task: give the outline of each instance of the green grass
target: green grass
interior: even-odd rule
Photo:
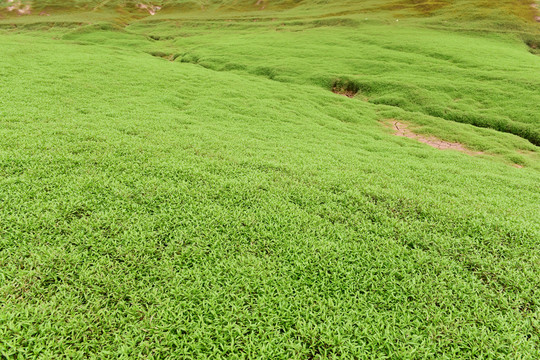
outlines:
[[[357,1],[272,2],[266,10],[249,10],[246,2],[208,2],[206,11],[166,3],[162,13],[149,18],[111,1],[110,6],[92,12],[88,2],[61,9],[47,2],[51,17],[5,15],[0,27],[0,359],[110,358],[421,359],[537,359],[540,355],[540,163],[538,155],[540,60],[523,41],[538,36],[537,25],[513,13],[516,3],[496,3],[488,14],[502,14],[489,20],[473,12],[453,13],[455,4],[441,7],[429,14],[383,1]],[[388,118],[407,122],[415,132],[461,142],[481,156],[435,149],[414,140],[396,137],[383,124]],[[358,93],[351,99],[330,92],[335,85]],[[483,9],[477,2],[460,2],[472,9]]]

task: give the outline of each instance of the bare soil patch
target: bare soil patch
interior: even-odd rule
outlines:
[[[460,151],[466,153],[470,155],[476,155],[483,154],[483,152],[473,151],[467,148],[461,143],[453,142],[446,141],[433,136],[426,136],[420,135],[415,133],[409,129],[407,124],[400,122],[396,120],[389,120],[386,125],[390,127],[396,132],[394,134],[397,136],[410,138],[426,144],[432,147],[442,150],[455,150]]]
[[[161,10],[161,6],[154,5],[150,4],[139,3],[136,5],[139,9],[148,11],[149,14],[153,16],[154,15],[159,11]]]
[[[539,10],[540,7],[539,6],[537,3],[534,3],[530,4],[531,7],[536,10]],[[534,17],[535,21],[540,22],[540,16],[536,16]]]
[[[332,89],[333,93],[345,96],[351,98],[355,97],[359,90],[358,86],[352,82],[348,81],[344,81],[340,79],[338,79],[333,82]]]
[[[354,98],[356,94],[356,92],[351,90],[348,90],[340,88],[334,86],[332,89],[332,93],[333,92],[336,94],[342,95],[347,97],[350,98]]]
[[[31,5],[27,4],[23,4],[21,1],[7,0],[7,3],[12,5],[6,6],[6,10],[10,12],[14,12],[18,14],[19,15],[30,15],[32,12]]]

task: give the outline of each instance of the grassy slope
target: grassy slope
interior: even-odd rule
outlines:
[[[477,117],[503,117],[538,128],[538,60],[514,33],[466,34],[432,28],[435,17],[396,20],[383,11],[364,23],[366,15],[348,15],[324,24],[313,22],[341,3],[315,9],[298,7],[286,13],[269,11],[267,20],[253,23],[253,15],[216,11],[183,15],[163,13],[171,21],[138,21],[115,31],[101,30],[112,26],[52,27],[39,17],[8,19],[26,25],[0,34],[0,88],[0,300],[0,353],[5,357],[85,357],[93,353],[99,358],[142,357],[385,358],[538,358],[540,352],[539,267],[539,175],[538,148],[519,136],[445,120],[430,110],[439,107]],[[409,139],[395,138],[378,121],[392,117],[423,125],[417,130],[462,142],[487,154],[473,157],[456,152],[436,150]],[[337,78],[358,85],[361,91],[354,100],[327,91]],[[174,62],[147,54],[178,54]],[[80,21],[81,15],[63,14],[63,22]],[[105,11],[92,16],[117,18],[118,14]],[[526,165],[522,170],[510,166],[514,161]]]

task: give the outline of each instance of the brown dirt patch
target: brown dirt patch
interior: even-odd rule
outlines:
[[[345,96],[349,98],[354,98],[357,92],[356,92],[352,90],[343,89],[335,86],[331,89],[333,93]]]
[[[152,16],[156,14],[157,12],[161,10],[161,6],[154,5],[141,3],[139,3],[136,5],[139,9],[148,11],[148,13]]]
[[[31,5],[27,4],[24,4],[20,1],[11,0],[7,0],[7,3],[12,5],[7,6],[6,9],[9,12],[14,12],[19,15],[30,15],[32,12]]]
[[[390,127],[395,131],[396,136],[411,138],[435,148],[442,150],[455,150],[460,151],[466,153],[470,155],[476,155],[483,154],[482,152],[474,151],[466,148],[463,144],[455,142],[449,142],[438,138],[433,136],[429,136],[429,137],[421,135],[415,133],[409,129],[407,124],[400,122],[396,120],[391,120],[386,123]]]

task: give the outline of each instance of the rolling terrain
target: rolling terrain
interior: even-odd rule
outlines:
[[[0,359],[256,358],[273,359],[538,359],[540,355],[540,29],[538,7],[529,1],[290,0],[276,1],[78,1],[0,1],[0,331]]]

